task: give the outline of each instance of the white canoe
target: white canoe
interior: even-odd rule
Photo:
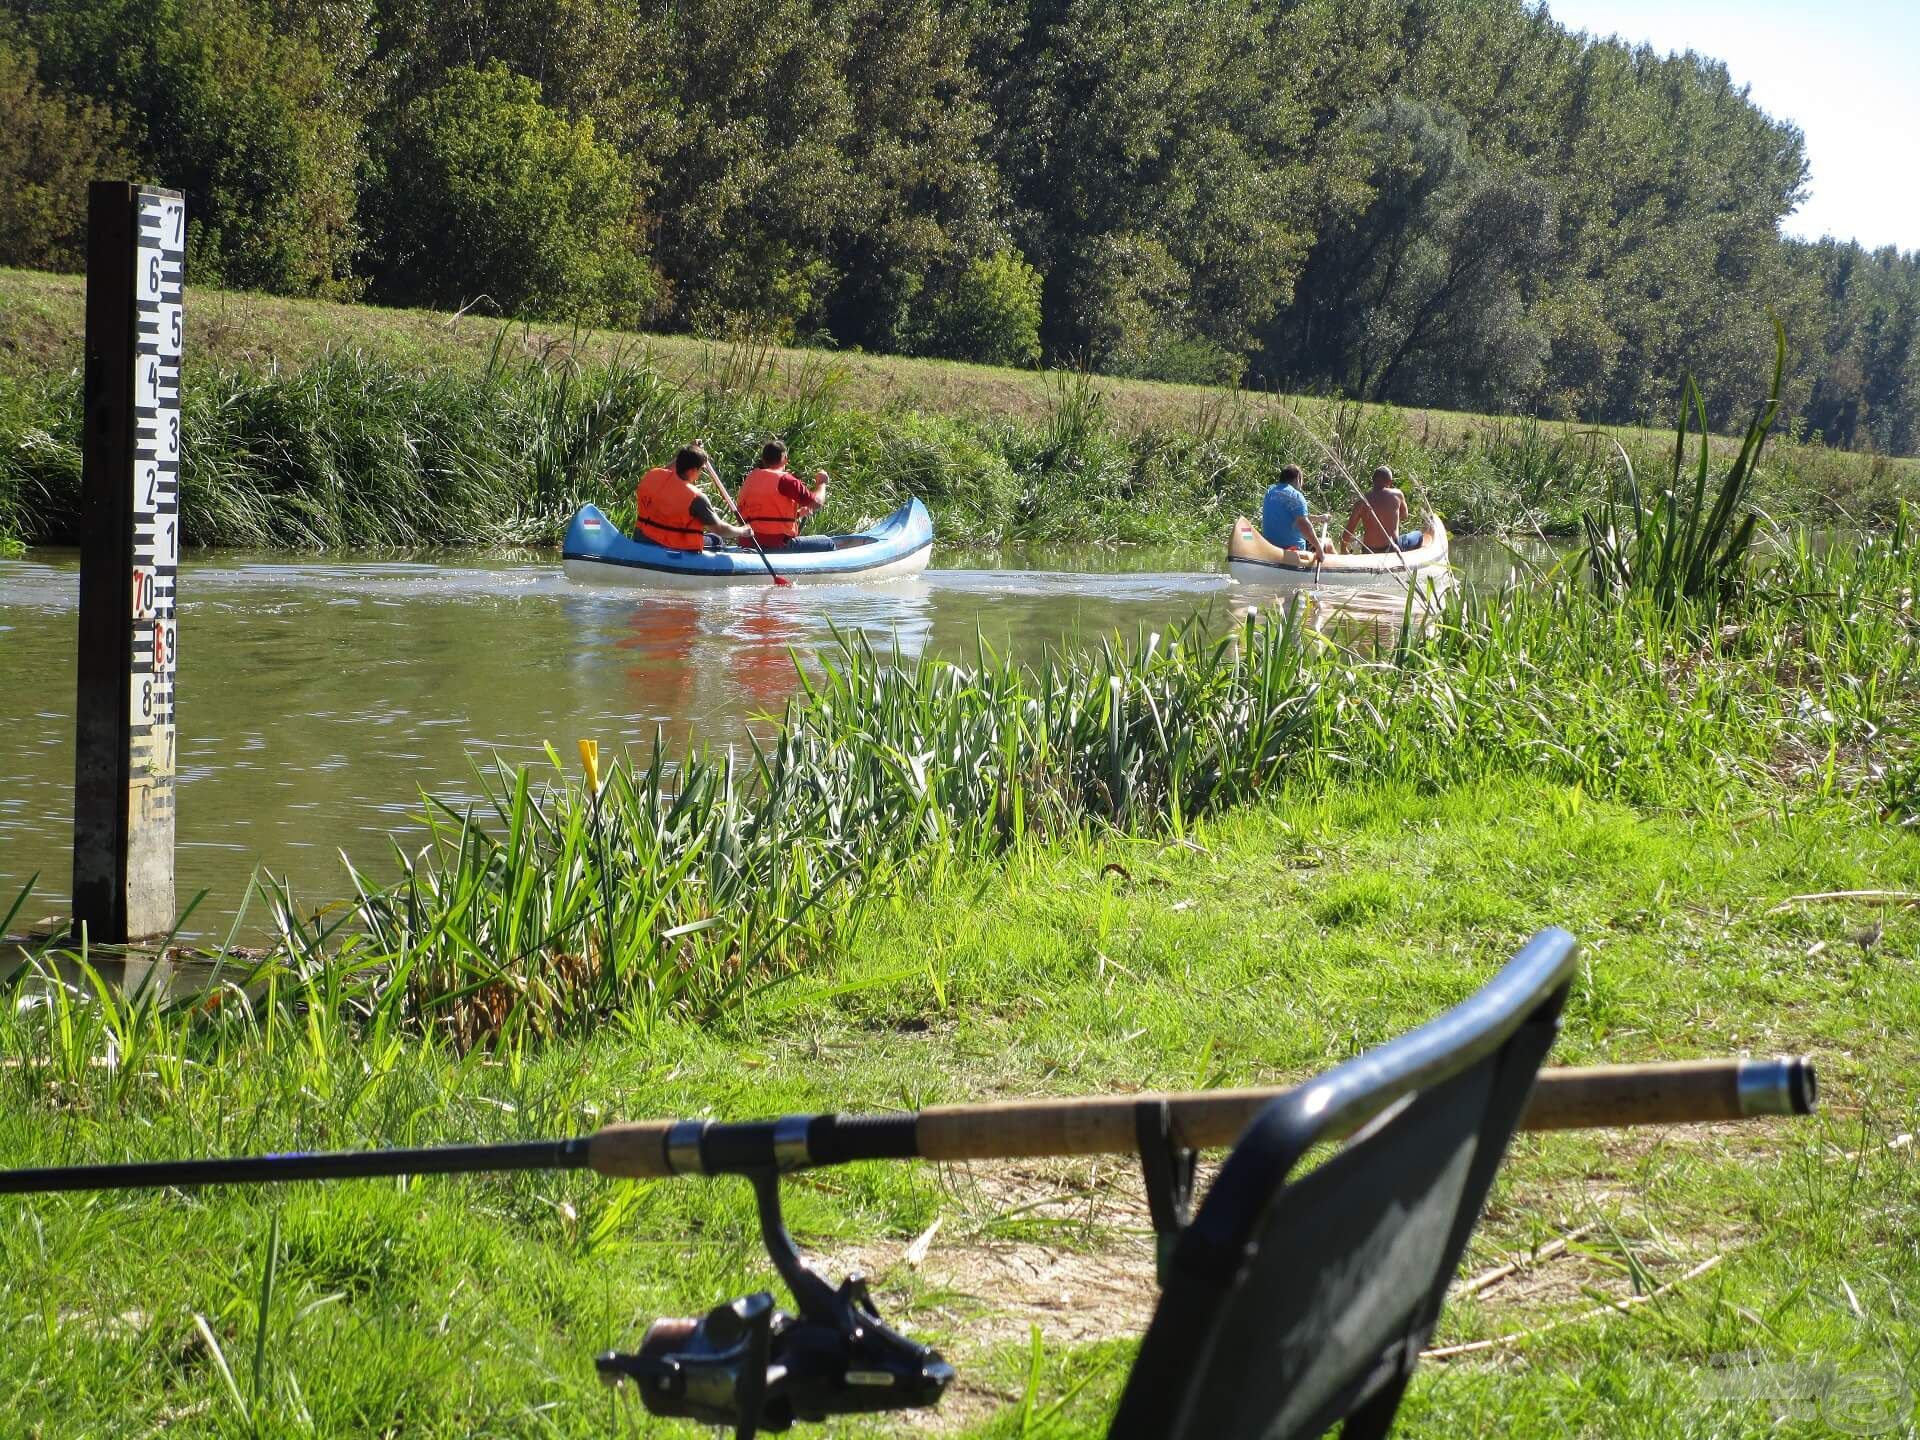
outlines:
[[[1251,521],[1242,516],[1235,521],[1228,544],[1228,571],[1234,580],[1246,585],[1285,589],[1330,586],[1396,586],[1419,582],[1438,582],[1446,572],[1449,553],[1449,536],[1443,522],[1435,515],[1423,526],[1421,546],[1411,550],[1380,553],[1330,554],[1320,562],[1309,552],[1287,549],[1270,544]]]

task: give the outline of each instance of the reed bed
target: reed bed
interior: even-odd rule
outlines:
[[[297,367],[189,363],[184,380],[183,533],[188,544],[307,550],[343,547],[556,543],[580,502],[625,517],[636,476],[689,438],[707,438],[723,470],[743,470],[768,435],[785,436],[802,465],[828,467],[838,479],[822,525],[846,528],[917,495],[932,508],[946,537],[1113,543],[1219,538],[1236,514],[1253,510],[1281,464],[1305,463],[1317,504],[1339,510],[1353,498],[1351,477],[1391,463],[1418,504],[1439,510],[1456,531],[1574,534],[1617,485],[1616,452],[1647,474],[1662,460],[1646,436],[1572,432],[1525,419],[1445,426],[1383,407],[1313,401],[1277,406],[1228,391],[1200,398],[1187,420],[1136,422],[1087,374],[1059,374],[1037,419],[852,406],[843,372],[827,357],[792,360],[750,345],[720,352],[695,376],[670,373],[642,346],[593,361],[508,354],[504,328],[488,363],[476,369],[414,368],[356,350],[330,350]],[[32,543],[73,543],[78,528],[80,381],[77,374],[0,375],[0,535]],[[1753,472],[1753,496],[1777,520],[1861,526],[1890,520],[1901,486],[1882,462],[1786,440]]]
[[[1679,412],[1668,486],[1645,505],[1629,457],[1620,450],[1622,484],[1609,490],[1601,515],[1582,517],[1588,541],[1585,553],[1590,579],[1603,594],[1613,596],[1640,590],[1666,609],[1683,599],[1706,607],[1710,616],[1738,599],[1748,583],[1751,555],[1761,516],[1752,506],[1754,478],[1779,409],[1786,356],[1785,331],[1775,320],[1776,352],[1769,396],[1749,424],[1737,456],[1717,482],[1709,481],[1713,459],[1704,399],[1691,376],[1686,382]],[[1691,486],[1687,481],[1689,439],[1695,440]]]

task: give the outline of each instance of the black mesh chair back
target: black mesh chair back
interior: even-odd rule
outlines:
[[[1344,1440],[1386,1435],[1408,1378],[1439,1317],[1441,1304],[1555,1034],[1574,963],[1575,941],[1563,930],[1541,932],[1480,991],[1441,1017],[1278,1097],[1260,1112],[1231,1152],[1193,1221],[1175,1241],[1163,1273],[1163,1292],[1109,1433],[1117,1440],[1277,1440],[1320,1435],[1342,1421]],[[1293,1173],[1315,1144],[1351,1134],[1353,1138],[1323,1163],[1295,1180]]]

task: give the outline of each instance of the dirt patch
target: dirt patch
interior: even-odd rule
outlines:
[[[915,1289],[914,1326],[947,1334],[949,1355],[965,1377],[993,1349],[1024,1343],[1036,1324],[1048,1344],[1079,1344],[1142,1333],[1157,1301],[1153,1236],[1137,1172],[1130,1162],[1102,1161],[952,1168],[944,1174],[949,1197],[939,1210],[939,1226],[914,1264],[908,1240],[858,1246],[834,1256],[835,1267],[864,1268],[882,1289]],[[1589,1309],[1599,1300],[1630,1297],[1638,1288],[1665,1283],[1712,1254],[1738,1249],[1746,1237],[1735,1222],[1701,1223],[1678,1235],[1643,1219],[1635,1173],[1654,1150],[1751,1150],[1754,1127],[1731,1124],[1611,1137],[1602,1175],[1551,1177],[1510,1187],[1487,1217],[1460,1280],[1517,1258],[1520,1268],[1474,1294],[1470,1302],[1477,1333],[1499,1333]],[[1533,1252],[1584,1225],[1590,1227],[1557,1253],[1535,1261]],[[1202,1195],[1215,1167],[1205,1167],[1199,1180]],[[989,1388],[975,1398],[992,1401]]]
[[[1031,1165],[949,1169],[944,1176],[949,1201],[939,1210],[940,1225],[914,1264],[908,1243],[859,1245],[836,1260],[865,1269],[882,1284],[911,1273],[924,1298],[920,1310],[944,1329],[965,1335],[967,1348],[981,1352],[1008,1342],[1024,1342],[1035,1324],[1050,1343],[1081,1343],[1141,1332],[1156,1300],[1153,1239],[1143,1194],[1131,1167],[1110,1163],[1043,1162]]]
[[[989,1355],[1006,1346],[1025,1346],[1035,1325],[1048,1346],[1080,1345],[1143,1333],[1157,1299],[1151,1226],[1137,1173],[1129,1162],[1101,1161],[945,1167],[938,1228],[914,1258],[912,1240],[865,1244],[837,1251],[830,1258],[834,1275],[864,1269],[881,1295],[915,1291],[909,1324],[916,1335],[938,1332],[943,1353],[960,1375],[936,1410],[904,1413],[895,1423],[905,1433],[958,1431],[1020,1401],[1020,1391],[995,1385]]]

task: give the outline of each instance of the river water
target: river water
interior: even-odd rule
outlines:
[[[257,866],[283,879],[308,904],[348,893],[340,850],[377,878],[391,873],[389,836],[419,835],[423,791],[458,807],[480,796],[475,766],[543,761],[546,742],[577,766],[575,740],[591,736],[607,751],[696,737],[717,745],[741,741],[756,718],[778,713],[799,686],[794,660],[832,648],[834,630],[865,633],[884,651],[970,656],[977,638],[1020,657],[1117,631],[1128,638],[1202,613],[1221,619],[1250,595],[1225,577],[1217,546],[1165,550],[950,552],[921,578],[874,586],[746,587],[701,596],[572,586],[551,555],[453,555],[401,560],[352,555],[305,560],[216,552],[183,561],[180,588],[177,896],[208,892],[189,928],[204,935],[235,912]],[[70,888],[78,554],[47,549],[0,565],[0,917],[37,872],[22,921],[63,913]],[[1468,582],[1506,579],[1514,556],[1498,542],[1455,541],[1454,562]],[[1398,600],[1375,602],[1397,621]]]

